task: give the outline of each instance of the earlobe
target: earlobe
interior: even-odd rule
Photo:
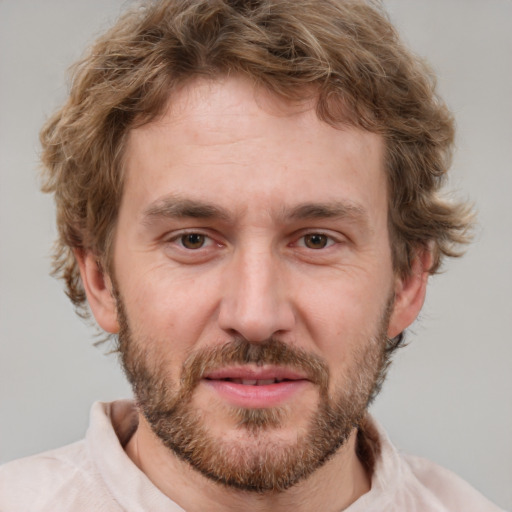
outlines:
[[[393,310],[389,323],[388,330],[388,337],[393,338],[401,333],[415,321],[424,303],[429,273],[432,263],[432,251],[428,248],[423,248],[418,250],[411,266],[411,271],[408,276],[404,277],[397,276],[395,284],[395,296]]]
[[[113,293],[112,283],[109,277],[103,270],[99,264],[97,258],[89,251],[83,251],[75,250],[75,254],[80,270],[81,277],[91,311],[100,327],[113,335],[119,331],[119,325],[117,319],[117,311],[116,302]]]

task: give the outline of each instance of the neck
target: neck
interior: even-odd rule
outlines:
[[[331,512],[344,510],[361,496],[370,490],[370,479],[356,453],[357,431],[353,432],[347,441],[330,460],[309,477],[284,492],[255,493],[231,489],[210,480],[179,459],[161,443],[152,431],[143,416],[139,414],[139,426],[125,448],[127,454],[160,491],[188,512],[212,511],[239,512],[249,510],[253,511],[298,512],[316,510]]]

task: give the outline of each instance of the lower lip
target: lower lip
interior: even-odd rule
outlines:
[[[221,380],[214,380],[204,379],[202,382],[212,388],[224,399],[232,405],[236,407],[249,408],[268,408],[282,406],[292,399],[295,395],[302,391],[310,382],[306,380],[296,380],[258,386],[254,385],[247,385]]]

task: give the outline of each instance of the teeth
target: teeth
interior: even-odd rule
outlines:
[[[228,379],[232,382],[238,384],[255,386],[270,385],[272,384],[281,382],[281,380],[275,379],[263,379],[259,380],[253,379],[243,379],[236,378],[232,379]]]

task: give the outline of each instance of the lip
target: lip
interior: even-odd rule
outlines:
[[[282,406],[291,400],[311,382],[301,373],[287,368],[271,367],[234,367],[230,368],[224,368],[207,372],[201,381],[224,400],[235,407],[250,408],[268,408]],[[264,381],[275,380],[280,381],[271,383]],[[250,383],[242,383],[237,381],[247,381]],[[253,381],[258,381],[254,385]]]
[[[284,380],[288,380],[292,381],[297,380],[308,380],[306,375],[295,370],[284,367],[264,366],[260,367],[246,366],[235,366],[233,367],[227,367],[209,371],[204,374],[203,378],[213,380],[239,379],[252,380],[266,380],[271,379]]]

